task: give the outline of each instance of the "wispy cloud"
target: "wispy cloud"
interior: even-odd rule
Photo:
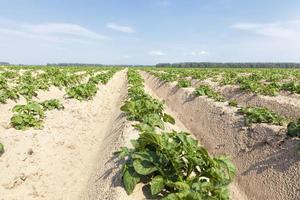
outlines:
[[[134,28],[133,28],[129,26],[120,25],[115,23],[108,23],[107,26],[107,28],[117,31],[127,33],[133,33],[135,32]]]
[[[149,52],[147,52],[151,55],[158,56],[163,56],[167,54],[159,50],[154,50]]]
[[[282,21],[267,23],[257,23],[241,22],[233,24],[232,27],[233,28],[240,30],[247,31],[260,35],[279,38],[284,38],[289,39],[297,37],[297,38],[300,37],[300,18],[295,20]]]
[[[0,35],[4,37],[15,38],[29,39],[33,39],[42,40],[50,42],[55,42],[59,43],[64,41],[63,40],[55,36],[47,35],[42,35],[36,34],[29,32],[21,30],[18,30],[6,28],[0,28]]]
[[[1,24],[0,32],[0,36],[2,36],[14,39],[20,38],[24,38],[32,40],[37,40],[45,42],[55,43],[74,42],[84,43],[86,44],[92,41],[97,41],[104,40],[108,39],[108,37],[88,29],[76,24],[64,23],[54,23],[36,24],[32,24],[16,22],[5,23]]]
[[[98,40],[107,39],[107,37],[98,33],[95,32],[76,24],[60,23],[45,23],[47,24],[29,25],[24,25],[23,27],[29,31],[38,34],[61,34],[78,36]]]

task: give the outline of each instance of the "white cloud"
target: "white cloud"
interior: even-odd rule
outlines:
[[[209,52],[203,50],[201,51],[193,51],[192,50],[191,55],[196,56],[207,55],[208,53]]]
[[[158,56],[162,56],[167,55],[165,53],[159,50],[155,50],[148,52],[150,55]]]
[[[67,43],[65,42],[74,43],[91,44],[91,41],[96,41],[105,40],[109,38],[107,37],[88,29],[76,24],[62,23],[56,23],[34,24],[22,23],[10,21],[2,24],[0,20],[0,36],[5,37],[11,39],[29,39],[31,42],[36,41],[42,41],[48,43]]]
[[[99,39],[107,39],[107,37],[90,30],[81,26],[76,24],[60,23],[45,23],[47,24],[29,25],[24,25],[23,27],[29,31],[38,34],[62,34],[71,35],[89,38],[98,40]]]
[[[260,35],[271,37],[289,39],[299,38],[300,36],[300,20],[296,19],[296,20],[281,21],[277,22],[265,23],[252,23],[244,22],[233,24],[232,27],[233,28],[245,31],[247,31]]]
[[[29,32],[28,32],[21,30],[17,30],[6,28],[0,28],[0,35],[3,37],[13,38],[33,39],[42,40],[50,42],[55,42],[59,43],[64,41],[63,40],[55,36],[47,35],[42,35],[36,34]]]
[[[134,33],[135,31],[132,27],[128,26],[119,25],[115,23],[108,23],[107,26],[107,28],[109,28],[116,31],[128,33]]]

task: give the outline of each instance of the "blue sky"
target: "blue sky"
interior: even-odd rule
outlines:
[[[11,63],[40,64],[59,62],[70,62],[116,64],[154,64],[160,62],[208,61],[215,62],[300,62],[300,0],[294,0],[189,0],[69,0],[0,0],[0,61],[6,61]]]

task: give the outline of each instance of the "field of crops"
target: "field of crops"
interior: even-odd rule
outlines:
[[[300,70],[294,69],[187,68],[73,67],[22,67],[2,66],[0,72],[0,200],[13,199],[100,199],[121,200],[125,199],[202,200],[262,200],[266,199],[291,200],[300,198]]]

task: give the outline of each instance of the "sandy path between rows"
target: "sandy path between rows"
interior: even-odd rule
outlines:
[[[40,200],[77,199],[85,188],[90,177],[94,169],[94,159],[96,158],[103,140],[111,124],[112,118],[119,109],[122,91],[126,82],[126,71],[117,72],[107,85],[99,87],[99,91],[93,100],[82,102],[72,99],[64,99],[62,91],[54,89],[39,95],[40,100],[55,98],[60,98],[66,109],[59,111],[56,110],[47,112],[43,130],[36,130],[18,131],[12,128],[6,129],[8,121],[12,113],[9,110],[11,105],[5,105],[0,107],[1,114],[0,123],[0,141],[4,144],[6,151],[0,158],[0,200],[20,200],[24,199],[29,200]]]

